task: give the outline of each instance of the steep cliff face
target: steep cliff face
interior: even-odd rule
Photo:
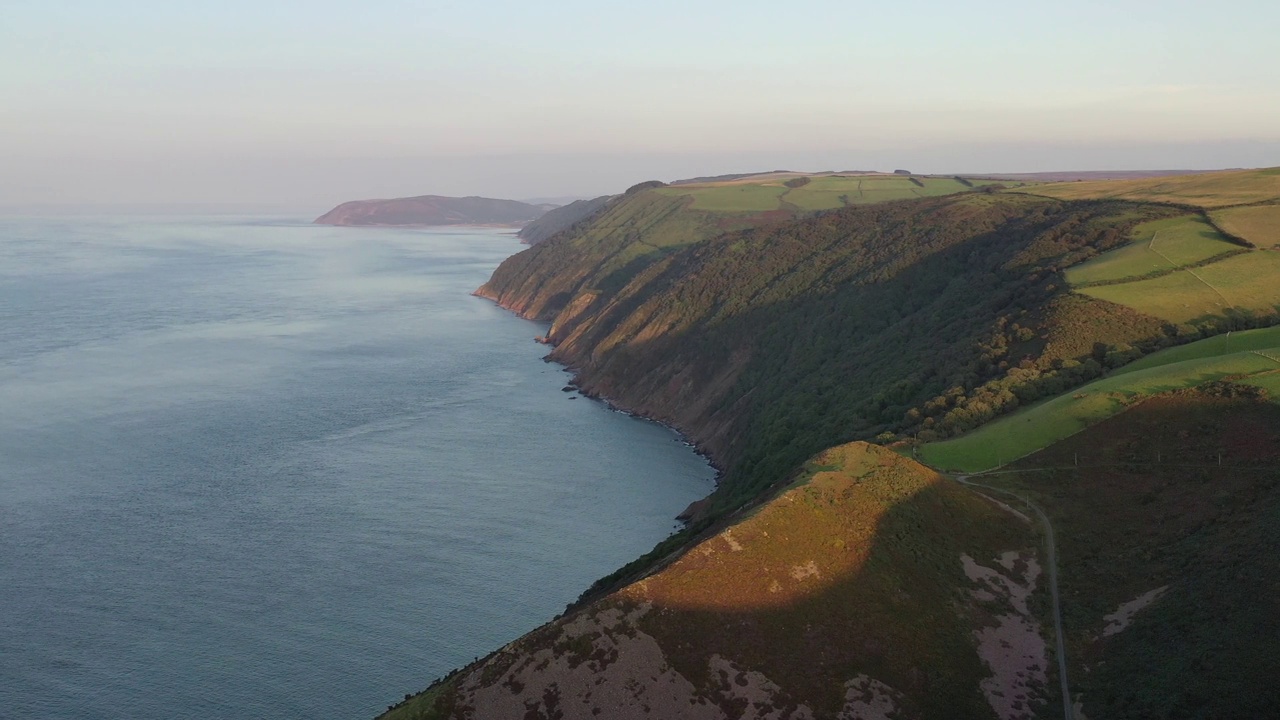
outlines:
[[[890,451],[860,443],[831,449],[809,462],[793,486],[735,525],[717,528],[651,575],[519,639],[387,714],[387,720],[422,718],[492,719],[526,717],[593,718],[1028,718],[1051,697],[1043,622],[1036,610],[1044,592],[1035,534],[1019,516]]]
[[[1061,313],[1108,320],[1116,335],[1133,340],[1161,335],[1161,322],[1107,303],[1070,295],[1057,271],[1079,259],[1125,242],[1125,231],[1138,217],[1163,211],[1119,203],[1068,203],[1020,195],[975,194],[849,208],[783,224],[756,215],[753,228],[734,232],[688,212],[680,197],[649,191],[613,206],[584,226],[507,260],[479,292],[528,317],[551,321],[552,358],[576,369],[583,390],[681,428],[727,470],[719,496],[720,509],[735,507],[782,478],[804,458],[828,446],[910,428],[909,411],[958,387],[956,394],[1014,371],[1027,359],[1038,367],[1035,382],[1072,382],[1101,368],[1079,364],[1095,348],[1054,335]]]
[[[343,203],[316,219],[315,224],[362,226],[376,225],[397,226],[428,225],[522,225],[539,217],[549,210],[550,206],[528,204],[516,201],[476,197],[448,197],[428,195],[404,198],[354,201]]]

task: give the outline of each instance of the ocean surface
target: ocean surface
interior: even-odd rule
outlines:
[[[298,218],[0,218],[0,718],[370,718],[406,693],[549,620],[590,583],[651,548],[674,528],[673,515],[712,489],[713,470],[668,430],[561,391],[570,375],[540,360],[546,349],[532,341],[543,329],[468,294],[521,244],[500,230],[331,229]]]

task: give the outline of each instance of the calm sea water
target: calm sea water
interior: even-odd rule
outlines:
[[[674,514],[712,488],[712,471],[668,430],[559,391],[568,378],[531,339],[542,329],[468,294],[521,245],[498,231],[327,228],[264,218],[38,219],[0,219],[0,718],[369,718],[403,694],[549,620],[591,582],[650,548],[672,530]]]

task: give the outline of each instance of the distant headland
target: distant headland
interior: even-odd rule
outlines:
[[[316,219],[314,223],[343,226],[430,226],[453,225],[506,225],[518,227],[538,218],[557,206],[545,204],[532,204],[511,200],[487,198],[474,196],[452,197],[426,195],[406,198],[360,200],[343,203]]]

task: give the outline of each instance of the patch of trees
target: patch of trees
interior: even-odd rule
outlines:
[[[793,189],[803,187],[811,182],[811,178],[806,176],[791,179],[784,182],[783,184],[787,187]]]

